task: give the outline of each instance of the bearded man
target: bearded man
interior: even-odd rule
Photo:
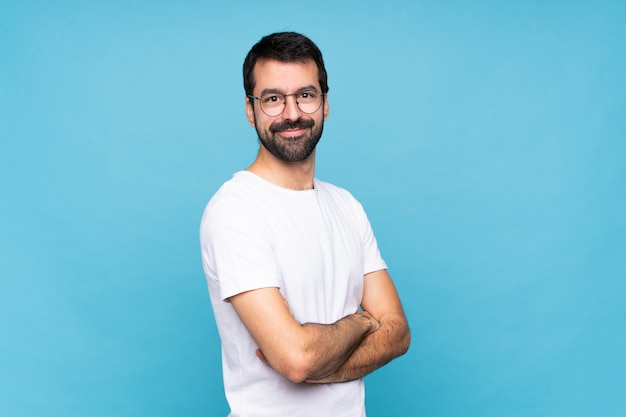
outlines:
[[[410,342],[410,332],[395,286],[388,273],[366,214],[359,203],[348,191],[315,178],[315,150],[329,113],[327,76],[321,52],[311,40],[299,33],[283,32],[264,37],[248,52],[243,68],[247,119],[258,135],[259,149],[256,159],[247,169],[238,172],[218,190],[207,205],[202,219],[200,233],[202,260],[221,342],[225,392],[232,416],[261,417],[331,416],[336,417],[365,417],[364,376],[406,352]]]

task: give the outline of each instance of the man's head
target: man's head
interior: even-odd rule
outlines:
[[[247,95],[246,110],[249,123],[256,129],[262,148],[285,162],[299,162],[311,157],[322,134],[324,121],[328,114],[328,104],[325,94],[328,90],[326,73],[321,53],[312,41],[302,35],[290,31],[266,36],[252,48],[244,62],[244,87]]]

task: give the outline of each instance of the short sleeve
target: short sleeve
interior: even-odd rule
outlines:
[[[255,289],[280,286],[280,275],[273,251],[270,233],[255,211],[237,198],[223,198],[214,203],[207,206],[201,223],[200,238],[203,265],[207,279],[214,280],[219,286],[221,299],[225,300],[237,294]]]

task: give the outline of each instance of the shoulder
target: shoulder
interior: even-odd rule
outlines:
[[[224,183],[216,192],[209,201],[205,209],[205,215],[209,212],[218,212],[232,208],[239,207],[244,207],[251,204],[256,193],[253,178],[244,171],[239,171],[234,174],[232,178]]]
[[[315,186],[321,198],[330,199],[340,204],[349,206],[360,211],[363,210],[361,203],[355,198],[351,192],[344,188],[315,178]]]
[[[217,229],[229,228],[238,224],[243,225],[250,221],[254,221],[257,210],[255,209],[256,193],[253,184],[250,183],[250,178],[240,172],[236,172],[232,178],[224,183],[216,192],[209,201],[204,210],[201,222],[201,231],[207,231]]]

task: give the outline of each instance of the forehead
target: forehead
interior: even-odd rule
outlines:
[[[253,74],[255,83],[254,90],[255,94],[270,89],[288,93],[296,91],[303,88],[313,86],[320,90],[318,75],[318,69],[314,61],[310,60],[305,62],[293,62],[287,63],[274,60],[263,60],[256,63],[253,70]]]

